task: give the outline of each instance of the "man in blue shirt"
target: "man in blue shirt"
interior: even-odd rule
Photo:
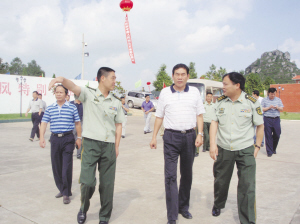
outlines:
[[[266,148],[268,157],[270,157],[274,154],[276,154],[276,150],[279,140],[281,132],[280,119],[280,112],[282,112],[284,107],[282,103],[281,99],[276,97],[276,92],[277,92],[276,88],[269,88],[268,91],[268,97],[263,99],[261,103],[262,108],[264,113],[263,112],[264,120],[264,129],[266,141]]]
[[[147,94],[145,98],[146,100],[142,103],[142,107],[141,107],[144,113],[145,125],[144,130],[144,134],[150,133],[151,132],[150,127],[150,122],[152,113],[150,113],[154,110],[154,106],[153,104],[150,100],[150,96],[148,95]]]
[[[75,105],[77,109],[79,116],[81,124],[81,127],[83,127],[83,104],[77,99],[73,100],[75,101],[70,101],[70,103]],[[78,148],[77,149],[77,159],[81,159],[81,153],[82,145]],[[74,128],[73,133],[75,137],[76,140],[77,138],[77,133],[76,128]]]
[[[66,101],[66,97],[68,90],[62,85],[57,85],[55,89],[55,95],[57,102],[47,107],[47,108],[42,119],[40,134],[40,147],[45,148],[46,142],[44,137],[48,121],[50,123],[50,127],[51,135],[50,139],[51,145],[51,156],[52,168],[55,182],[59,192],[55,197],[58,198],[63,197],[63,204],[69,204],[70,202],[69,196],[71,196],[73,158],[73,153],[75,140],[73,135],[74,121],[78,136],[75,144],[79,147],[81,146],[81,125],[80,120],[76,106]]]

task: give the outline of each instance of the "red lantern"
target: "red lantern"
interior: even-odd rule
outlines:
[[[151,82],[147,82],[147,85],[151,85]]]
[[[135,64],[134,52],[133,50],[131,36],[129,25],[129,23],[127,13],[128,12],[132,9],[133,5],[133,2],[130,0],[122,0],[120,3],[120,8],[125,12],[126,12],[125,22],[124,27],[125,25],[125,31],[126,37],[129,53],[130,58],[132,63]]]
[[[133,7],[133,2],[130,0],[122,0],[120,3],[120,8],[124,11],[126,12],[131,10]]]

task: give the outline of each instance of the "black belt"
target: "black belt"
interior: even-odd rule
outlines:
[[[196,130],[192,129],[181,131],[170,129],[164,129],[167,131],[171,131],[172,132],[185,134],[188,133],[195,131]]]
[[[53,136],[61,137],[71,134],[73,134],[73,131],[67,131],[69,132],[59,133],[52,133]]]
[[[274,117],[270,117],[266,116],[268,118],[273,118],[271,119],[279,118],[279,116]]]

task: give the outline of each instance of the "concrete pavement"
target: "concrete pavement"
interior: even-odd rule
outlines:
[[[32,124],[29,122],[0,124],[1,147],[0,166],[0,224],[20,223],[25,224],[37,223],[42,224],[70,224],[77,223],[76,218],[80,205],[80,186],[78,182],[80,170],[80,162],[74,154],[72,195],[70,205],[63,205],[62,198],[58,199],[54,197],[58,192],[55,185],[52,172],[50,158],[50,146],[48,142],[45,150],[39,147],[38,141],[31,142],[28,140]],[[115,186],[114,207],[110,223],[115,224],[131,223],[136,224],[162,224],[167,223],[164,187],[162,139],[158,137],[158,149],[152,151],[149,146],[152,134],[143,134],[144,121],[142,116],[128,116],[126,139],[121,139],[120,153],[117,163],[117,169]],[[257,223],[270,224],[300,223],[300,160],[299,140],[300,126],[300,121],[282,121],[282,133],[278,148],[278,154],[268,158],[264,147],[259,153],[257,160]],[[230,187],[228,199],[226,206],[219,217],[211,217],[211,210],[213,203],[213,177],[212,170],[213,162],[208,153],[200,152],[200,156],[195,158],[193,182],[191,194],[190,211],[193,216],[193,220],[186,220],[180,215],[177,223],[182,224],[210,223],[215,224],[239,223],[237,208],[237,178],[236,171],[234,171]],[[98,214],[100,206],[99,194],[96,190],[91,200],[91,204],[86,223],[91,224],[99,223]],[[49,128],[45,136],[49,138]],[[152,128],[154,121],[152,117]]]

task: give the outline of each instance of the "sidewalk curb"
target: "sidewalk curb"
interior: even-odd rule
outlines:
[[[7,120],[0,120],[0,123],[8,123],[23,122],[28,122],[32,120],[30,119],[11,119]]]

